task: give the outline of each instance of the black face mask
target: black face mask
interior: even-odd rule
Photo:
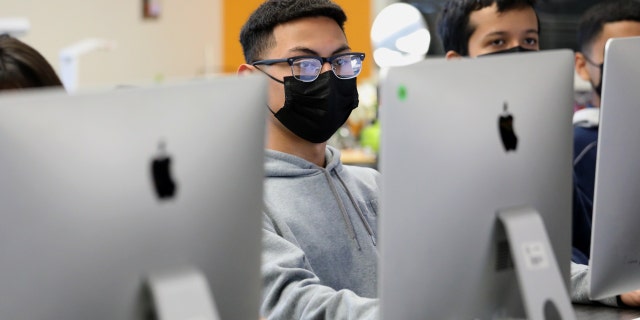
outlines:
[[[594,91],[601,97],[603,79],[604,61],[600,64],[598,64],[594,62],[584,53],[582,53],[586,62],[587,63],[600,69],[600,83],[597,85],[593,83],[590,79],[590,83]]]
[[[338,79],[332,71],[328,71],[319,75],[314,82],[304,82],[297,80],[292,76],[284,77],[285,101],[284,106],[276,113],[269,109],[280,122],[288,129],[301,138],[313,143],[321,143],[326,141],[344,124],[351,113],[359,105],[359,99],[356,82],[356,78],[348,79]]]
[[[477,57],[484,56],[499,54],[511,53],[526,52],[533,52],[538,50],[535,50],[529,49],[519,46],[515,47],[513,47],[505,50],[497,51],[480,55]]]
[[[596,85],[592,82],[590,80],[591,85],[600,98],[602,93],[603,74],[604,66],[604,61],[602,64],[596,65],[600,70],[600,81],[598,85]]]

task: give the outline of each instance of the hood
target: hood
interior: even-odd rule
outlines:
[[[573,124],[577,126],[589,128],[594,127],[599,127],[599,121],[600,109],[593,107],[591,108],[587,108],[576,111],[573,116]]]
[[[315,164],[296,156],[282,152],[267,149],[265,152],[265,177],[299,177],[320,174],[324,168],[328,171],[337,170],[338,172],[342,169],[342,165],[340,161],[340,152],[332,146],[326,146],[325,156],[327,165],[326,168],[319,167]]]

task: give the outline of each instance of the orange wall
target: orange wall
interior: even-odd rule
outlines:
[[[239,34],[242,26],[249,16],[264,0],[222,0],[223,34],[223,72],[235,72],[240,64],[244,63],[244,59],[239,41]],[[371,14],[372,10],[371,1],[353,0],[333,0],[344,9],[347,15],[348,19],[345,25],[345,30],[349,44],[352,50],[365,52],[367,56],[365,60],[365,66],[359,78],[368,78],[371,74],[374,65],[372,54],[370,38]]]

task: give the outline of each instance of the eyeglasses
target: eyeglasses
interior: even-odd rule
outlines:
[[[314,82],[318,77],[325,62],[330,63],[333,72],[339,79],[349,79],[357,77],[360,73],[362,68],[362,62],[365,57],[365,53],[352,52],[350,53],[339,54],[328,58],[315,56],[299,56],[281,59],[258,60],[252,63],[253,66],[262,65],[271,65],[286,62],[290,65],[293,77],[298,80],[304,82]]]
[[[596,67],[601,68],[603,67],[604,63],[604,62],[599,64],[594,62],[594,61],[585,54],[584,53],[582,54],[585,60],[588,63]]]

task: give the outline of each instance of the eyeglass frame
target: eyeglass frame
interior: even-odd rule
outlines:
[[[343,77],[337,74],[333,66],[332,62],[337,59],[344,56],[351,55],[359,56],[361,64],[365,58],[365,53],[359,52],[348,52],[334,55],[330,57],[310,56],[296,56],[287,58],[273,59],[260,60],[249,63],[253,66],[257,68],[258,65],[263,65],[270,66],[279,63],[287,62],[291,69],[291,73],[294,78],[299,81],[306,82],[312,82],[316,80],[319,76],[321,72],[318,72],[315,76],[313,80],[306,81],[298,78],[294,75],[293,65],[296,60],[303,59],[313,59],[317,60],[321,62],[321,69],[324,64],[328,62],[332,66],[331,70],[339,79],[343,79],[345,80],[354,78],[358,76],[361,72],[362,68],[355,75],[347,77]],[[270,74],[266,74],[276,81],[281,82],[281,81],[272,77]],[[263,71],[259,67],[258,70]]]
[[[599,64],[594,62],[587,54],[583,53],[582,54],[586,62],[598,68],[602,68],[604,64],[604,60],[603,62]]]

